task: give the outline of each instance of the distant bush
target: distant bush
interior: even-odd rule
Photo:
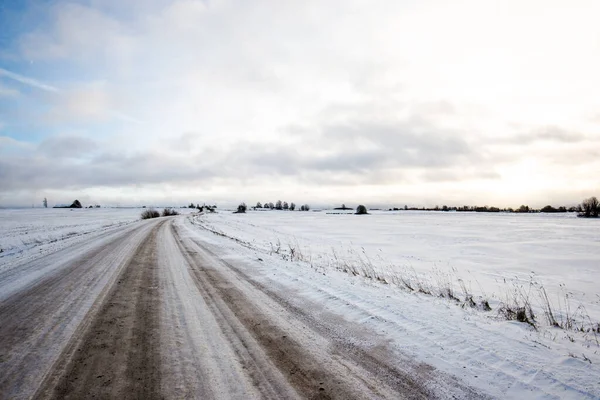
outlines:
[[[163,217],[168,216],[172,216],[179,215],[179,213],[173,209],[169,208],[166,208],[162,211],[162,215]]]
[[[363,215],[368,214],[367,209],[364,205],[359,205],[356,210],[356,212],[355,214],[359,215]]]
[[[300,211],[308,211],[310,210],[310,206],[307,204],[305,204],[300,207]]]
[[[160,213],[157,211],[153,209],[147,209],[142,212],[141,217],[142,220],[147,219],[155,218],[160,217]]]
[[[246,204],[242,202],[239,206],[238,204],[237,212],[236,210],[235,213],[245,213],[247,209],[247,205]]]
[[[543,213],[558,213],[567,212],[567,211],[566,207],[562,206],[555,208],[553,206],[549,205],[546,206],[540,209],[540,212]]]

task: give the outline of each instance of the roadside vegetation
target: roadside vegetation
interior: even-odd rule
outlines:
[[[171,208],[165,208],[164,210],[163,208],[162,215],[163,217],[168,216],[172,216],[179,215],[179,212]]]
[[[179,215],[179,212],[171,208],[167,208],[163,209],[162,213],[152,208],[148,208],[150,209],[145,209],[141,214],[141,220],[156,218],[163,216],[162,217]]]
[[[151,208],[144,210],[141,214],[141,219],[143,220],[147,219],[156,218],[160,217],[160,213],[158,211]]]

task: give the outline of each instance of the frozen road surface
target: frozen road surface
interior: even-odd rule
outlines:
[[[435,372],[429,365],[401,359],[388,350],[386,342],[370,332],[335,315],[315,317],[309,300],[300,308],[274,287],[265,286],[239,265],[224,260],[215,248],[190,231],[183,217],[148,220],[111,230],[53,253],[0,270],[0,399],[55,398],[175,399],[184,398],[218,399],[367,398],[433,398],[440,394],[479,399],[482,395],[450,376]],[[440,392],[432,391],[432,380]]]

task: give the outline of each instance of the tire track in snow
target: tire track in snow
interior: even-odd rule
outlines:
[[[249,334],[245,333],[243,325],[217,303],[218,299],[207,296],[197,284],[193,274],[193,268],[181,250],[171,228],[165,227],[161,233],[160,249],[164,275],[161,284],[164,295],[162,327],[163,375],[162,390],[165,398],[234,399],[292,399],[300,398],[281,373],[271,363],[260,347]]]
[[[131,253],[131,247],[135,248],[147,232],[150,225],[144,224],[134,230],[128,229],[121,233],[98,245],[91,242],[65,249],[23,265],[23,270],[30,270],[34,273],[50,263],[54,265],[50,270],[0,302],[0,398],[20,399],[31,397],[87,313],[94,308],[94,302],[104,296],[106,288],[110,286],[121,266],[126,263]],[[15,282],[2,280],[2,285],[12,286]],[[80,253],[82,246],[88,251]],[[61,263],[61,259],[67,262]]]
[[[158,283],[157,232],[167,220],[157,223],[140,245],[130,261],[123,269],[98,311],[82,330],[74,335],[74,339],[56,364],[64,367],[55,369],[48,377],[37,394],[37,398],[77,399],[84,398],[138,398],[149,399],[160,398],[160,384],[159,299]]]
[[[297,329],[299,320],[298,316],[284,310],[282,319],[281,305],[276,302],[268,307],[279,308],[278,312],[271,313],[264,303],[258,306],[252,293],[241,290],[234,280],[248,281],[243,275],[225,274],[223,267],[227,265],[210,253],[198,243],[182,237],[174,230],[179,247],[192,269],[192,274],[202,295],[222,322],[224,331],[230,331],[231,341],[238,340],[245,344],[251,353],[264,352],[273,366],[279,371],[303,398],[338,398],[343,399],[366,398],[432,398],[432,394],[414,378],[400,373],[366,354],[357,355],[344,350],[349,344],[334,343],[300,322],[301,329]],[[296,325],[289,324],[285,321],[295,320]],[[254,377],[260,385],[260,377]],[[252,288],[261,292],[260,288]]]

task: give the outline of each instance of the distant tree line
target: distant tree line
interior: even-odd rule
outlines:
[[[149,219],[161,217],[175,216],[180,214],[177,211],[171,208],[164,208],[162,212],[162,213],[152,208],[148,208],[150,209],[145,209],[141,214],[141,219]]]
[[[496,213],[500,212],[511,213],[535,213],[539,212],[546,213],[575,212],[580,211],[580,207],[573,207],[567,208],[562,206],[555,208],[550,205],[548,205],[540,209],[531,208],[525,204],[515,209],[510,207],[506,208],[501,208],[493,206],[476,206],[478,205],[471,206],[467,205],[461,206],[452,206],[442,205],[444,206],[426,207],[410,207],[406,206],[403,208],[390,208],[389,211],[409,210],[426,211],[437,211],[476,212],[483,212]]]
[[[271,202],[264,202],[266,203],[257,202],[253,209],[262,209],[294,211],[297,207],[293,201],[289,203],[286,201],[277,200],[275,203]],[[300,206],[299,211],[309,211],[311,207],[307,204],[303,204],[305,205]]]
[[[436,211],[475,212],[486,212],[495,213],[499,212],[512,213],[556,213],[577,212],[579,217],[592,218],[597,218],[600,210],[599,200],[595,197],[590,197],[577,206],[566,207],[564,206],[555,207],[547,205],[539,209],[532,208],[527,205],[522,205],[516,209],[510,208],[502,208],[491,206],[471,206],[467,205],[461,206],[436,206],[432,208],[420,207],[410,207],[406,205],[402,208],[395,207],[388,210],[391,211],[407,210],[430,211]]]
[[[458,212],[517,213],[558,213],[577,212],[579,217],[588,218],[598,218],[600,209],[600,201],[594,196],[583,200],[581,204],[569,207],[563,206],[555,207],[551,205],[547,205],[539,209],[532,208],[527,205],[523,205],[514,209],[510,207],[506,208],[501,208],[493,206],[479,206],[475,205],[451,206],[446,205],[431,207],[410,207],[407,205],[401,208],[396,207],[388,209],[391,211],[407,210],[424,211],[439,211],[446,212],[451,211]],[[300,211],[309,211],[311,207],[307,204],[303,204],[298,208],[294,202],[289,203],[286,201],[277,200],[275,203],[271,202],[257,202],[253,209],[262,209],[292,211],[297,209]],[[210,206],[190,203],[189,208],[196,208],[201,211],[207,210],[213,213],[217,207],[216,205]],[[248,207],[242,202],[237,208],[236,213],[245,213]],[[355,212],[358,214],[363,214],[367,211],[366,207],[360,205]],[[334,208],[336,210],[351,210],[344,203],[343,206]]]
[[[194,203],[189,203],[191,204],[186,207],[191,209],[195,208],[201,212],[205,211],[205,210],[209,212],[213,212],[217,209],[217,205],[205,205],[207,204],[200,205],[200,203],[199,203],[195,205]],[[185,206],[182,206],[182,208],[185,208]]]

